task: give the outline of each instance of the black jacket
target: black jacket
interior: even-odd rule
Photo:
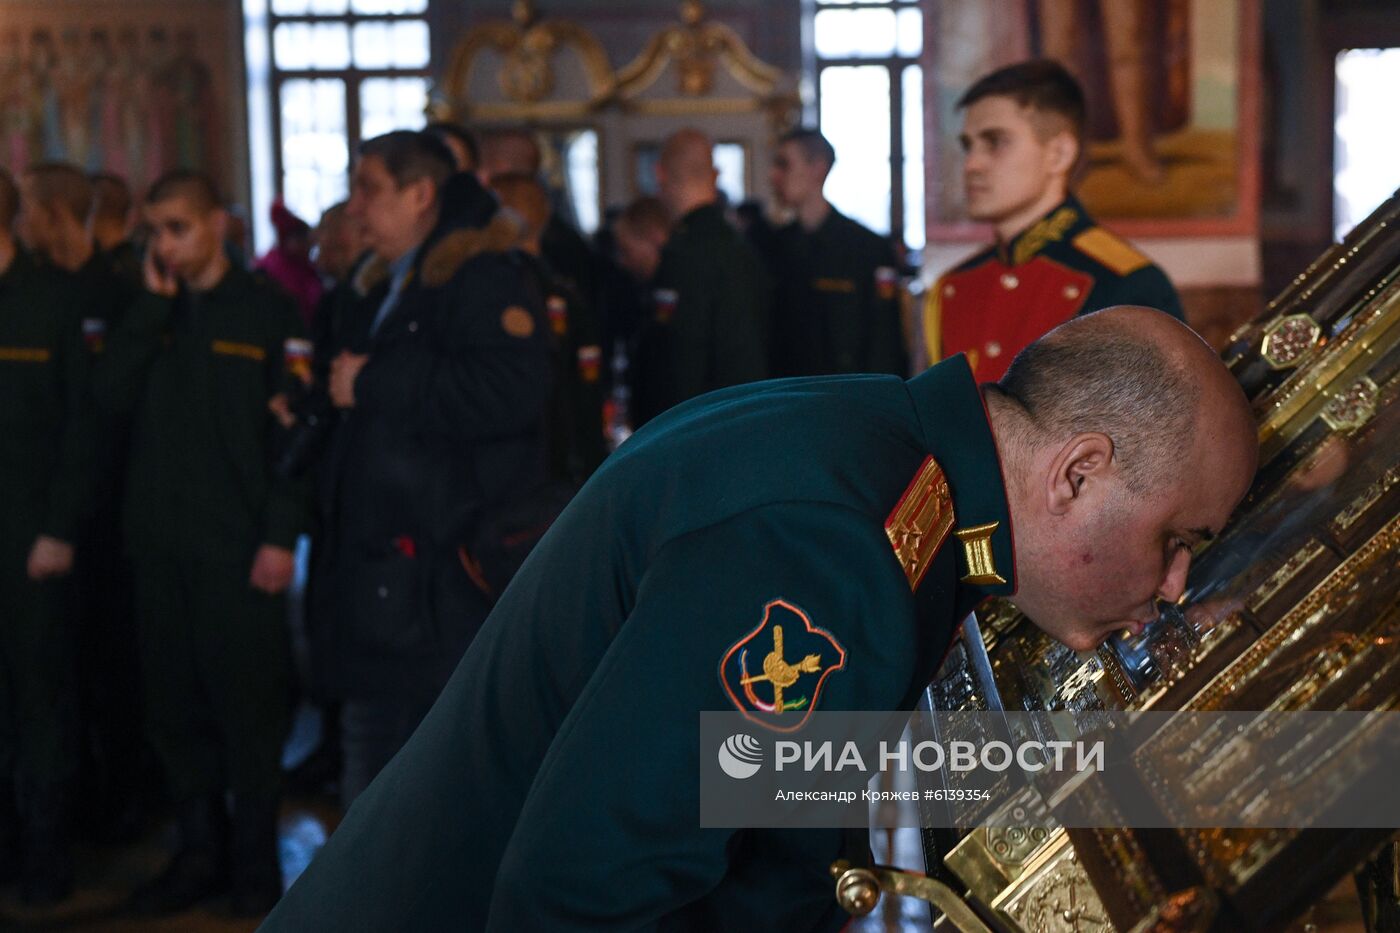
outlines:
[[[769,377],[767,341],[772,284],[756,253],[729,224],[718,204],[699,206],[677,222],[663,251],[657,274],[651,316],[639,326],[633,358],[633,420],[637,427],[676,404],[717,389]]]
[[[95,398],[109,417],[132,418],[131,448],[125,502],[127,548],[134,557],[155,549],[193,552],[232,562],[250,562],[259,544],[291,548],[306,525],[306,483],[276,474],[273,466],[279,433],[267,411],[268,400],[290,384],[289,343],[302,339],[301,322],[292,305],[275,286],[258,275],[232,267],[213,289],[199,294],[183,287],[174,299],[145,292],[127,311],[121,325],[112,333],[94,373]]]
[[[539,298],[528,286],[517,256],[505,249],[516,232],[491,219],[496,204],[478,185],[461,181],[468,191],[445,199],[444,222],[421,247],[396,305],[371,337],[366,331],[388,290],[362,274],[360,311],[349,313],[369,358],[354,386],[355,404],[335,429],[321,475],[322,539],[319,552],[313,627],[320,690],[331,695],[361,696],[422,690],[434,695],[445,681],[489,608],[467,573],[469,541],[484,512],[542,482],[545,461],[542,422],[552,377],[548,330]]]

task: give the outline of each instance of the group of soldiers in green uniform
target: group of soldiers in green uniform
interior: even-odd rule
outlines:
[[[3,810],[0,855],[21,878],[24,900],[41,905],[63,899],[72,886],[71,843],[81,766],[125,769],[111,780],[132,781],[140,734],[128,725],[143,707],[146,737],[160,762],[184,829],[198,822],[203,833],[185,833],[184,847],[204,858],[210,876],[232,870],[235,912],[264,912],[280,891],[275,834],[280,755],[287,717],[288,655],[282,596],[291,580],[293,542],[305,527],[305,494],[272,476],[268,399],[283,390],[288,346],[300,337],[299,323],[279,289],[232,266],[225,252],[222,205],[207,178],[172,172],[152,187],[144,205],[151,227],[144,267],[134,281],[130,248],[97,249],[87,219],[93,184],[76,168],[58,164],[33,166],[22,177],[21,191],[0,178],[0,366],[11,429],[5,450],[3,564]],[[165,874],[138,893],[133,906],[163,913],[197,860],[176,860]],[[82,758],[88,720],[116,727],[97,733],[122,746],[94,764]],[[17,205],[24,249],[9,236]],[[78,680],[80,653],[97,655],[85,665],[81,691]],[[127,605],[134,592],[136,632]],[[115,717],[104,702],[126,709]]]

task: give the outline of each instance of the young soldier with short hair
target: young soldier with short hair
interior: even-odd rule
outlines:
[[[0,844],[0,879],[21,872],[21,895],[28,904],[48,904],[64,899],[72,889],[72,869],[69,834],[78,746],[75,676],[76,625],[69,601],[75,542],[89,506],[95,475],[95,434],[88,397],[89,357],[81,341],[81,305],[71,284],[52,269],[43,268],[21,251],[10,233],[20,202],[15,183],[0,169],[0,417],[0,605]]]
[[[196,173],[176,170],[155,182],[143,208],[153,232],[143,271],[145,291],[112,337],[95,379],[100,401],[134,417],[126,505],[126,542],[134,563],[148,733],[175,801],[182,844],[167,870],[133,897],[135,910],[155,914],[177,912],[230,885],[236,915],[266,913],[281,892],[276,836],[281,750],[289,714],[290,665],[284,594],[293,577],[293,544],[305,524],[306,498],[302,484],[275,474],[270,406],[309,352],[295,308],[276,286],[232,265],[222,248],[226,217],[211,181]],[[231,796],[232,813],[225,813],[225,792]]]
[[[960,140],[965,153],[963,173],[968,217],[994,227],[996,241],[943,276],[928,293],[923,316],[924,334],[930,363],[964,351],[979,382],[998,380],[1021,349],[1069,318],[1118,304],[1154,307],[1185,320],[1176,292],[1162,270],[1135,248],[1095,222],[1069,189],[1084,148],[1085,95],[1075,79],[1058,63],[1042,59],[1001,68],[977,81],[957,103],[965,118]]]

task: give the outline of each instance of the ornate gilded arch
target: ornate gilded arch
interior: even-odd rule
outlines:
[[[617,77],[617,94],[622,101],[634,99],[652,87],[672,64],[676,70],[676,92],[683,98],[699,98],[711,95],[715,89],[715,78],[719,66],[750,92],[760,98],[773,94],[782,80],[782,72],[758,59],[734,30],[724,24],[708,20],[704,5],[698,0],[686,0],[682,4],[681,22],[664,29],[652,38],[637,58],[620,70]]]
[[[466,120],[521,119],[565,119],[589,113],[612,97],[617,81],[603,45],[582,25],[557,18],[540,18],[529,0],[515,0],[512,20],[496,20],[472,28],[455,48],[445,74],[440,115]],[[496,78],[502,97],[496,101],[474,101],[469,91],[475,70],[487,50],[496,52],[502,59]],[[571,51],[575,54],[589,85],[584,95],[574,98],[557,97],[556,60]]]

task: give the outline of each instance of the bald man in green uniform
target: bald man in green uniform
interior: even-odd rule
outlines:
[[[720,201],[710,139],[695,129],[680,130],[665,142],[657,168],[660,197],[674,221],[656,273],[651,313],[639,326],[632,363],[634,423],[639,426],[674,405],[708,391],[768,377],[767,345],[772,286],[759,258],[726,219]]]
[[[495,609],[420,730],[365,794],[262,929],[268,933],[335,931],[834,930],[842,925],[825,869],[841,850],[841,832],[699,829],[699,712],[738,709],[760,727],[784,731],[812,710],[909,710],[945,654],[956,624],[989,595],[1009,596],[1046,631],[1076,649],[1090,649],[1121,628],[1142,629],[1158,600],[1181,596],[1193,543],[1220,529],[1250,483],[1257,458],[1253,422],[1244,396],[1212,351],[1183,325],[1149,309],[1122,308],[1069,323],[1027,351],[1001,384],[978,388],[965,358],[955,357],[917,377],[861,376],[783,380],[717,392],[677,408],[631,438],[606,462],[534,552]],[[781,708],[771,686],[744,677],[732,660],[770,622],[785,624],[784,661],[820,655],[784,684]]]
[[[27,903],[43,904],[63,899],[72,887],[72,868],[67,834],[78,748],[75,672],[76,628],[71,610],[69,580],[77,537],[89,507],[95,476],[96,434],[88,399],[89,357],[81,339],[81,310],[77,292],[54,271],[41,268],[20,251],[10,232],[19,202],[15,183],[0,169],[0,409],[0,626],[0,876],[22,870],[22,896]],[[13,823],[17,803],[21,824]]]

